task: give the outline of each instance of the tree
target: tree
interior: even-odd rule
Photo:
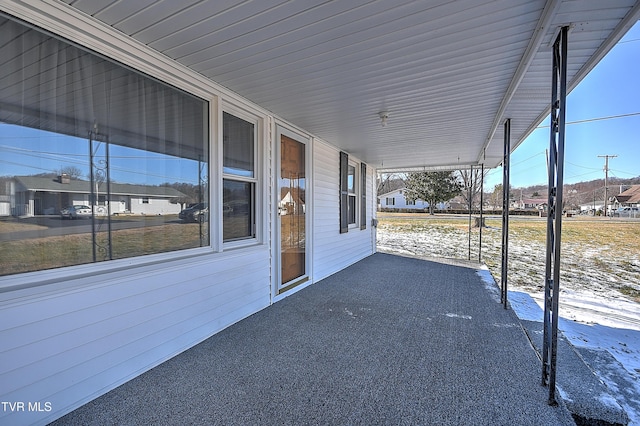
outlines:
[[[439,202],[445,202],[460,194],[462,189],[462,185],[458,178],[451,172],[441,171],[435,172],[423,172],[409,173],[407,177],[405,191],[405,198],[409,201],[413,201],[420,199],[429,203],[429,209],[430,215],[434,213],[434,206]]]
[[[190,183],[180,182],[168,183],[170,182],[166,182],[160,185],[160,186],[173,188],[186,195],[179,197],[174,198],[170,201],[173,203],[179,204],[184,208],[186,205],[204,201],[201,194],[207,191],[206,187],[203,188],[196,185]]]
[[[65,166],[60,169],[60,175],[66,174],[67,175],[72,179],[79,179],[82,175],[83,173],[81,169],[75,166]]]
[[[503,198],[503,185],[501,184],[497,184],[494,188],[493,192],[491,195],[491,202],[494,209],[501,208],[502,208]]]
[[[462,186],[465,190],[460,194],[465,201],[465,205],[469,206],[469,199],[472,199],[472,206],[478,201],[479,203],[479,196],[482,189],[482,183],[489,171],[489,169],[485,169],[483,174],[482,168],[474,168],[473,172],[469,169],[459,170],[458,173],[462,182]],[[470,187],[472,191],[468,191]]]
[[[404,174],[388,173],[378,173],[377,180],[377,195],[389,192],[404,187]]]

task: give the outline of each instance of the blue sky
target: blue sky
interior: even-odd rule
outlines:
[[[566,123],[631,114],[635,115],[566,125],[564,183],[573,183],[604,178],[604,159],[598,155],[618,155],[609,160],[609,176],[623,178],[640,176],[640,20],[567,97]],[[511,154],[510,184],[515,188],[547,183],[548,179],[545,152],[549,147],[549,119],[547,119]],[[495,185],[502,183],[502,168],[490,170],[485,181],[485,191],[491,191]]]
[[[23,175],[32,175],[42,173],[59,173],[63,167],[77,167],[82,173],[81,179],[89,180],[88,140],[26,127],[0,123],[0,176]],[[112,181],[123,183],[156,185],[168,182],[185,182],[198,185],[198,163],[192,160],[111,144],[110,149],[111,177]],[[97,161],[104,159],[104,145],[96,142],[94,146]]]

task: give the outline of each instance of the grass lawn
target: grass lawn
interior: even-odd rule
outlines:
[[[561,284],[568,289],[615,290],[640,303],[640,221],[625,221],[616,219],[582,218],[564,218],[562,227],[561,268]],[[379,213],[378,248],[426,256],[445,257],[465,259],[469,258],[469,226],[468,217],[440,216],[439,215]],[[547,218],[511,216],[509,223],[508,286],[528,290],[544,288]],[[502,220],[498,217],[489,217],[486,221],[487,227],[482,229],[482,246],[481,261],[487,265],[497,282],[501,281],[501,266]],[[479,228],[471,228],[471,260],[477,261],[479,249]]]
[[[0,241],[0,275],[4,275],[88,263],[93,262],[92,238],[90,233],[8,241]],[[196,223],[183,224],[179,223],[169,223],[161,225],[113,231],[112,236],[112,250],[114,259],[124,258],[192,248],[201,246],[200,225]],[[97,234],[97,260],[107,260],[108,252],[99,249],[108,246],[107,234],[102,232]],[[203,228],[203,235],[208,233],[206,224]],[[202,241],[204,245],[208,245],[205,237]]]

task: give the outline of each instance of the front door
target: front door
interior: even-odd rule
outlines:
[[[307,280],[307,272],[306,221],[306,191],[307,187],[306,170],[306,144],[287,135],[280,133],[280,170],[278,178],[278,216],[280,239],[280,276],[278,288],[279,294]]]

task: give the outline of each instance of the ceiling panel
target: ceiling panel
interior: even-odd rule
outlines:
[[[551,41],[560,25],[572,24],[569,39],[569,79],[573,88],[640,16],[638,0],[551,0],[369,1],[266,0],[260,1],[203,0],[196,2],[148,0],[137,1],[67,0],[70,5],[110,25],[321,138],[380,169],[439,168],[484,163],[490,168],[499,164],[502,157],[502,121],[512,118],[512,139],[514,149],[548,112],[551,77]],[[389,111],[388,126],[382,129],[378,113],[383,110]]]

